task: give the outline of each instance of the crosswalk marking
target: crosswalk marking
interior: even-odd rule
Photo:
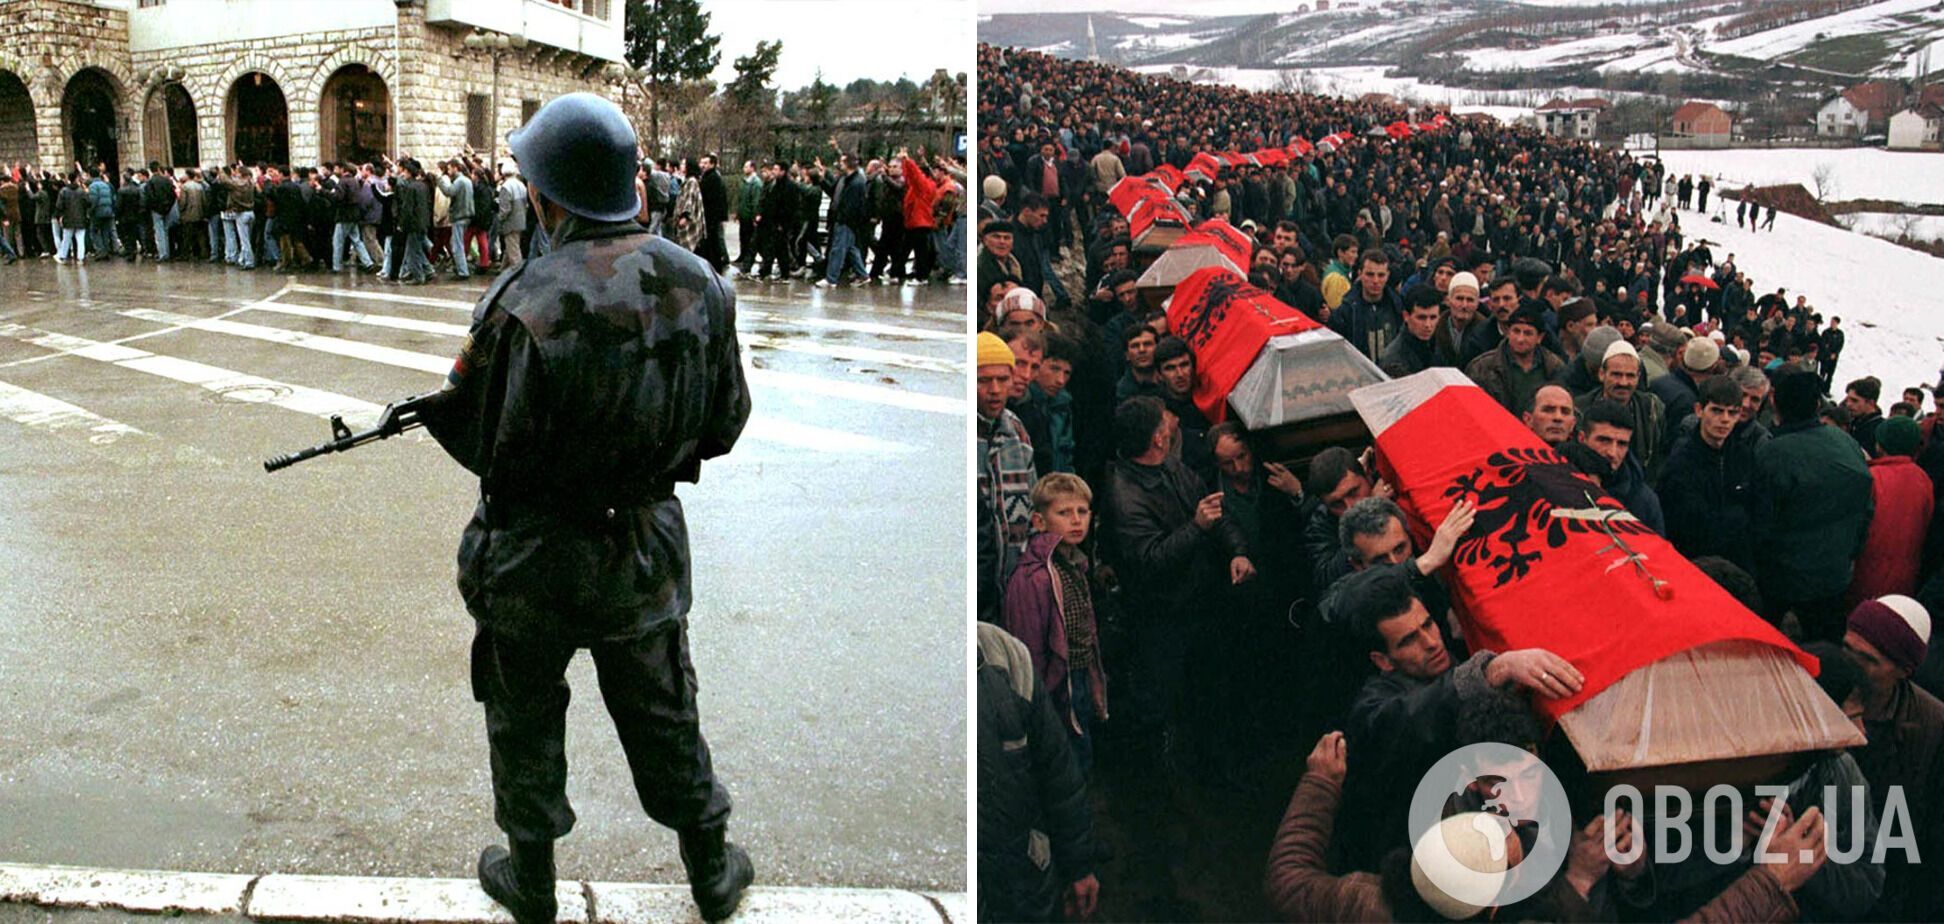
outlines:
[[[343,395],[277,381],[178,358],[155,354],[134,348],[39,330],[12,323],[0,323],[0,336],[60,351],[72,356],[107,363],[202,388],[234,401],[268,404],[323,418],[340,415],[355,427],[369,427],[382,409],[380,405]]]
[[[750,357],[744,355],[746,378],[754,385],[773,387],[783,391],[816,394],[822,396],[942,414],[965,415],[968,405],[964,400],[925,394],[893,388],[759,368],[751,364]]]
[[[285,329],[217,319],[202,319],[149,309],[127,309],[116,312],[122,316],[180,327],[282,344],[325,353],[442,375],[450,371],[453,365],[453,357],[443,357],[358,341]]]
[[[429,321],[385,315],[368,314],[337,309],[286,303],[259,303],[249,306],[249,309],[345,323],[360,324],[425,333],[464,337],[469,331],[469,325]]]
[[[383,291],[357,289],[353,290],[340,289],[302,284],[292,284],[286,288],[290,292],[334,296],[332,297],[362,299],[458,310],[471,311],[476,303]]]
[[[926,340],[953,341],[964,344],[968,336],[962,331],[943,331],[934,329],[903,327],[873,322],[850,321],[813,317],[805,317],[762,311],[742,311],[737,314],[740,321],[744,319],[806,327],[849,331]]]
[[[948,360],[874,348],[793,340],[764,334],[747,333],[739,335],[743,346],[823,356],[898,367],[947,373],[960,372],[962,361]]]
[[[73,404],[5,382],[0,382],[0,415],[25,426],[53,431],[84,428],[90,433],[89,441],[97,445],[112,444],[125,436],[148,437],[152,435],[133,427],[101,416]]]

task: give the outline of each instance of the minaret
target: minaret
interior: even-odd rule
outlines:
[[[1097,39],[1091,14],[1089,14],[1087,20],[1088,56],[1088,60],[1096,62],[1100,61],[1097,44]]]

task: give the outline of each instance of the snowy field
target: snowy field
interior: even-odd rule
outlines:
[[[1870,198],[1921,204],[1944,204],[1944,154],[1920,152],[1895,152],[1859,146],[1855,148],[1801,148],[1662,151],[1661,156],[1674,174],[1705,174],[1725,179],[1729,187],[1799,183],[1814,194],[1814,172],[1824,163],[1832,165],[1835,189],[1826,197],[1835,200]]]
[[[1944,216],[1910,215],[1891,213],[1863,212],[1837,216],[1838,220],[1853,231],[1880,236],[1897,237],[1908,227],[1910,235],[1921,240],[1935,240],[1944,239]]]
[[[1590,61],[1603,61],[1618,53],[1639,47],[1644,40],[1638,34],[1617,34],[1549,44],[1534,48],[1517,50],[1497,48],[1468,50],[1461,53],[1467,69],[1478,72],[1523,71],[1565,66]],[[1663,50],[1671,58],[1672,48]]]
[[[1936,382],[1944,359],[1944,265],[1944,260],[1871,237],[1779,212],[1772,231],[1756,233],[1735,227],[1731,213],[1726,224],[1715,224],[1687,211],[1681,214],[1683,229],[1689,239],[1705,238],[1718,261],[1732,253],[1757,295],[1785,286],[1791,298],[1800,293],[1824,318],[1841,317],[1847,336],[1846,350],[1837,370],[1837,385],[1865,375],[1877,375],[1884,383],[1887,394],[1911,385]]]
[[[1846,36],[1897,29],[1905,25],[1892,19],[1896,15],[1936,9],[1936,0],[1888,0],[1880,3],[1833,15],[1764,31],[1726,41],[1704,45],[1706,51],[1762,60],[1771,60],[1804,49],[1818,41]],[[1939,26],[1944,26],[1944,15],[1938,15]]]

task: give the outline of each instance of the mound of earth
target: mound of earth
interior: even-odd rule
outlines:
[[[1752,187],[1722,193],[1726,198],[1735,199],[1746,197],[1765,206],[1773,203],[1778,210],[1827,225],[1836,225],[1835,220],[1819,201],[1802,184],[1792,184]]]

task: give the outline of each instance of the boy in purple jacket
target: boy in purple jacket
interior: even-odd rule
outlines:
[[[1056,472],[1040,478],[1031,491],[1031,530],[1026,549],[1008,583],[1003,606],[1003,627],[1029,648],[1037,677],[1072,738],[1073,749],[1083,774],[1091,767],[1091,733],[1095,722],[1108,718],[1107,696],[1089,580],[1090,563],[1080,547],[1088,535],[1091,519],[1092,490],[1077,475]]]

